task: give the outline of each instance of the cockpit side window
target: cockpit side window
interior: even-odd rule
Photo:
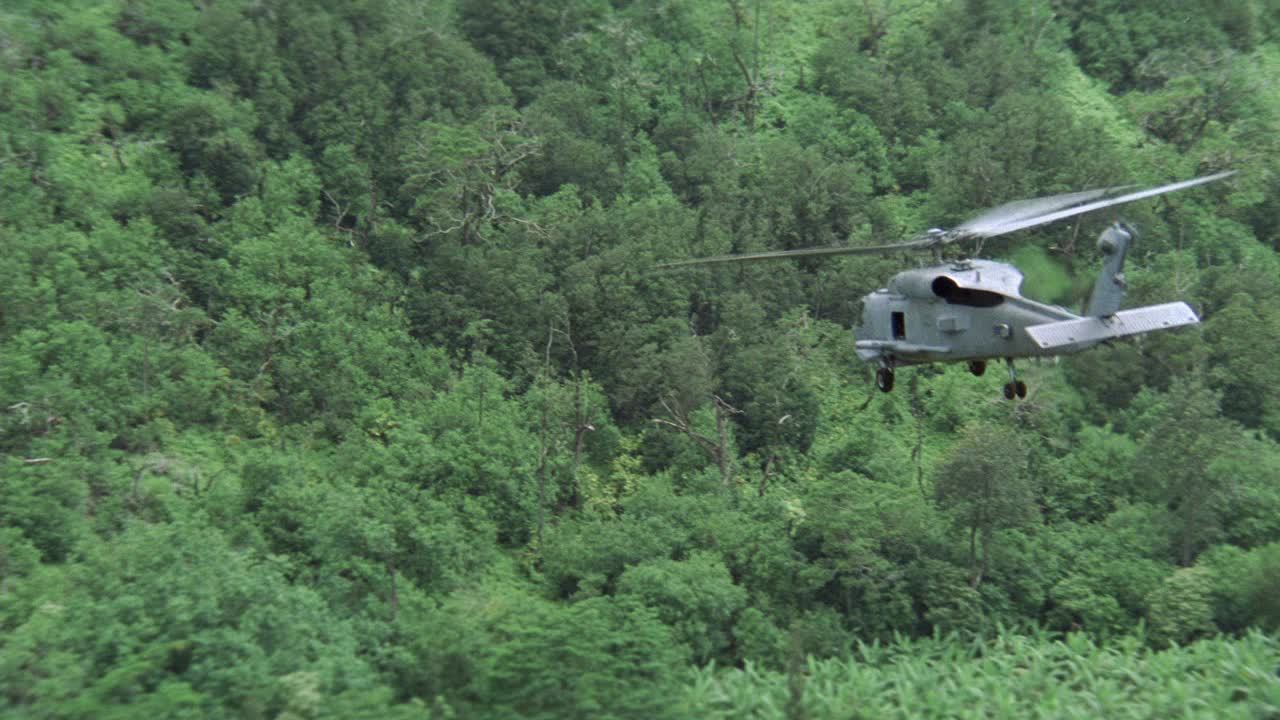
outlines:
[[[939,276],[932,281],[931,288],[934,294],[943,299],[949,304],[973,307],[995,307],[1004,302],[1004,296],[999,293],[986,290],[959,287],[953,279],[945,276]]]

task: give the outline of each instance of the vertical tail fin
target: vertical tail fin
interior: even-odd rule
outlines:
[[[1105,258],[1102,271],[1097,279],[1085,311],[1085,315],[1097,317],[1110,317],[1119,310],[1125,293],[1125,283],[1123,268],[1126,255],[1135,234],[1133,230],[1117,222],[1105,230],[1099,237],[1098,248]]]

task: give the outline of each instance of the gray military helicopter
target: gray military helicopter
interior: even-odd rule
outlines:
[[[1137,191],[1130,185],[1011,202],[985,212],[950,230],[931,229],[903,243],[863,247],[814,248],[719,256],[667,263],[658,267],[666,267],[814,256],[881,253],[903,250],[932,250],[937,264],[897,273],[886,286],[863,297],[862,325],[854,330],[858,357],[877,366],[876,384],[884,393],[893,389],[895,367],[936,362],[966,362],[973,375],[984,375],[989,360],[1005,359],[1011,380],[1002,388],[1006,399],[1025,398],[1028,388],[1016,375],[1014,359],[1072,354],[1116,338],[1198,323],[1200,319],[1184,301],[1120,310],[1125,290],[1123,263],[1136,231],[1119,222],[1102,231],[1097,245],[1105,260],[1082,315],[1021,296],[1022,273],[1013,265],[989,260],[962,258],[943,263],[943,248],[963,240],[991,238],[1105,208],[1219,180],[1235,173],[1228,171]]]

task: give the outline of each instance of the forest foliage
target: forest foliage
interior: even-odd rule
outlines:
[[[1110,706],[1146,716],[1256,716],[1280,712],[1275,632],[1280,626],[1280,246],[1280,11],[1272,2],[763,0],[275,0],[6,2],[0,18],[0,711],[16,717],[840,717],[945,716],[982,706],[993,716],[1067,717]],[[903,370],[893,394],[878,394],[852,348],[860,298],[917,258],[865,257],[655,271],[659,262],[732,252],[895,241],[1011,199],[1134,182],[1155,184],[1230,168],[1231,180],[1123,208],[1142,234],[1127,273],[1131,302],[1189,301],[1204,322],[1022,370],[1031,396],[1006,403],[995,382],[946,365]],[[1097,264],[1092,239],[1109,218],[1091,217],[989,243],[983,253],[1019,262],[1033,297],[1078,307]]]

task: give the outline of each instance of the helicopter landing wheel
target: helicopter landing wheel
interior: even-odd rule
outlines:
[[[1004,385],[1003,390],[1005,398],[1011,400],[1015,398],[1025,398],[1027,394],[1027,387],[1025,383],[1017,379],[1013,358],[1006,358],[1005,360],[1009,371],[1010,381]]]
[[[985,373],[987,364],[986,361],[980,360],[976,360],[972,361],[969,361],[968,366],[969,371],[975,376],[981,376]]]
[[[876,386],[883,392],[888,393],[893,389],[894,383],[894,373],[892,368],[882,367],[877,370],[876,377]]]
[[[1026,384],[1022,381],[1018,380],[1007,383],[1003,386],[1003,391],[1005,398],[1011,400],[1015,398],[1024,399],[1027,395],[1028,390]]]

